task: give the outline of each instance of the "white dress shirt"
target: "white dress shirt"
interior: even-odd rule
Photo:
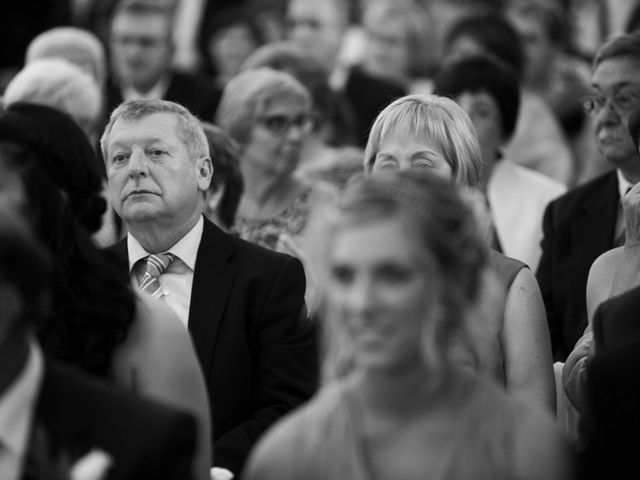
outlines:
[[[43,362],[42,353],[36,343],[32,341],[29,346],[29,352],[27,361],[22,371],[0,398],[0,480],[18,480],[21,476],[22,468],[29,445],[28,444],[33,420],[36,401],[42,380],[43,372]]]
[[[172,253],[175,257],[164,273],[160,275],[159,281],[163,288],[163,293],[160,298],[175,312],[186,327],[188,322],[192,285],[197,253],[201,241],[204,224],[202,215],[193,228],[166,252],[158,253]],[[143,259],[150,254],[140,244],[129,232],[127,239],[127,246],[129,258],[129,268],[133,286],[137,289],[145,271],[146,263]]]

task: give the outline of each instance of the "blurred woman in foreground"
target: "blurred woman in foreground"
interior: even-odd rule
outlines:
[[[568,467],[567,449],[550,416],[511,398],[490,380],[467,371],[455,359],[458,341],[470,322],[480,322],[490,310],[484,302],[490,295],[491,280],[485,243],[470,206],[462,200],[451,183],[428,173],[401,172],[396,175],[373,176],[350,186],[340,202],[322,217],[325,235],[321,247],[326,283],[325,324],[326,339],[324,364],[325,386],[311,402],[284,420],[266,435],[253,454],[245,478],[255,479],[427,479],[567,479]]]

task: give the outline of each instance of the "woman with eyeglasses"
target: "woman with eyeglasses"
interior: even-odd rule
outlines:
[[[229,81],[223,92],[216,116],[216,123],[228,132],[240,146],[240,166],[245,186],[238,209],[234,229],[242,238],[269,248],[296,252],[298,240],[304,229],[312,206],[325,201],[331,194],[330,190],[307,184],[293,175],[299,163],[305,140],[312,126],[312,102],[309,92],[302,84],[289,74],[268,68],[259,68],[244,71]]]

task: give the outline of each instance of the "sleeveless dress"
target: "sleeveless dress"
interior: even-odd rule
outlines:
[[[514,460],[516,456],[514,449],[517,423],[530,407],[509,397],[497,387],[488,382],[465,375],[472,386],[468,395],[459,403],[457,397],[451,404],[461,404],[460,411],[453,412],[461,419],[451,426],[450,439],[443,445],[441,441],[441,434],[433,435],[428,431],[424,432],[423,439],[425,450],[437,453],[438,464],[425,462],[423,478],[433,480],[504,480],[516,478]],[[326,386],[307,404],[288,417],[267,434],[263,442],[268,444],[270,435],[276,436],[286,429],[288,441],[286,445],[279,445],[286,450],[286,478],[302,478],[310,480],[386,480],[373,470],[368,460],[370,456],[364,441],[361,411],[345,385],[345,381],[338,381]],[[259,460],[250,469],[257,473],[260,469]]]
[[[313,187],[309,186],[304,189],[284,211],[277,215],[270,218],[262,219],[255,219],[237,215],[234,225],[233,230],[240,238],[276,251],[280,238],[284,233],[294,239],[302,233],[307,223],[311,209],[311,195]]]

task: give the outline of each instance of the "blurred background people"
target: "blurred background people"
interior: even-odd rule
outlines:
[[[240,147],[240,167],[244,183],[244,191],[239,205],[234,228],[240,237],[272,249],[289,249],[284,245],[297,244],[306,224],[312,207],[325,201],[332,193],[321,185],[310,185],[297,178],[294,174],[299,164],[305,141],[312,127],[312,101],[309,93],[304,86],[289,74],[268,68],[245,70],[229,82],[224,90],[216,118],[217,124],[227,131]]]
[[[542,217],[548,203],[566,191],[565,185],[535,171],[522,167],[503,155],[503,150],[514,132],[519,110],[520,90],[516,75],[507,65],[489,56],[472,56],[459,61],[447,63],[438,73],[434,86],[438,94],[451,97],[467,112],[476,130],[482,155],[483,171],[480,187],[486,194],[497,236],[496,245],[502,253],[526,263],[534,273],[537,268],[541,253],[540,244],[542,237]]]
[[[151,0],[124,0],[118,4],[113,14],[110,26],[109,39],[111,67],[111,79],[107,91],[107,111],[110,112],[124,100],[143,98],[165,99],[182,104],[204,120],[211,120],[215,112],[221,91],[197,76],[172,69],[173,44],[172,39],[173,12],[170,6]]]
[[[202,126],[206,136],[213,165],[214,173],[207,194],[205,210],[205,216],[224,231],[231,231],[235,222],[235,216],[244,188],[244,184],[239,164],[240,158],[239,147],[224,130],[210,123],[203,122]]]
[[[329,75],[329,84],[334,90],[342,92],[352,108],[357,120],[357,143],[364,147],[368,129],[380,110],[392,100],[405,94],[405,89],[381,78],[375,77],[358,67],[351,67],[341,64],[339,55],[349,20],[349,4],[340,0],[289,0],[286,13],[287,38],[304,50],[306,54],[316,59],[325,69]]]
[[[35,329],[45,354],[86,373],[106,379],[131,391],[192,413],[198,421],[197,455],[194,460],[193,471],[195,478],[204,479],[208,477],[211,459],[208,400],[203,377],[187,332],[173,313],[164,306],[132,292],[126,275],[121,274],[114,259],[92,243],[90,236],[99,228],[106,203],[102,196],[102,179],[99,174],[94,152],[85,135],[69,116],[50,108],[34,104],[16,103],[0,114],[0,141],[6,150],[2,157],[3,205],[25,215],[36,236],[55,260],[51,311]]]
[[[367,73],[375,77],[384,79],[400,86],[408,93],[431,93],[430,82],[437,65],[439,50],[436,41],[434,22],[426,9],[415,0],[371,0],[366,2],[361,15],[362,28],[364,32],[361,68]]]
[[[269,432],[254,451],[245,476],[251,480],[310,478],[336,479],[405,478],[568,478],[570,472],[569,453],[549,414],[514,399],[487,379],[471,374],[453,360],[454,337],[471,322],[482,322],[491,282],[485,241],[470,206],[459,197],[454,186],[447,180],[425,172],[406,171],[398,173],[374,175],[349,187],[342,199],[320,217],[322,237],[318,241],[325,288],[324,326],[326,339],[323,362],[325,383],[316,397]]]
[[[381,112],[372,127],[365,155],[365,170],[373,175],[401,170],[426,170],[447,179],[453,184],[464,187],[479,188],[483,176],[481,152],[472,122],[463,109],[451,99],[434,95],[428,96],[413,95],[396,100]],[[541,295],[533,273],[524,263],[503,255],[492,249],[490,253],[490,262],[499,279],[499,286],[506,299],[504,307],[493,316],[483,319],[483,323],[478,323],[475,341],[482,347],[481,365],[495,377],[507,390],[527,397],[539,406],[554,412],[556,402],[549,336]],[[495,244],[495,230],[489,218],[485,226],[488,245]],[[480,212],[484,207],[484,193],[480,193]]]
[[[309,132],[303,145],[299,163],[295,175],[308,182],[325,181],[341,187],[351,175],[361,171],[361,162],[362,150],[354,146],[357,141],[356,119],[352,109],[342,94],[331,89],[327,72],[318,61],[306,54],[304,50],[291,42],[271,42],[256,50],[243,65],[242,70],[264,67],[268,67],[288,73],[298,80],[308,91],[311,96],[313,121]]]
[[[568,143],[560,126],[550,109],[539,96],[525,88],[521,95],[520,111],[514,134],[505,149],[505,155],[518,164],[535,170],[565,184],[569,184],[572,178],[572,168],[573,162]],[[495,56],[509,65],[521,78],[524,67],[524,55],[520,38],[517,32],[504,16],[495,14],[464,17],[452,26],[445,39],[445,62],[473,54],[486,54]]]

